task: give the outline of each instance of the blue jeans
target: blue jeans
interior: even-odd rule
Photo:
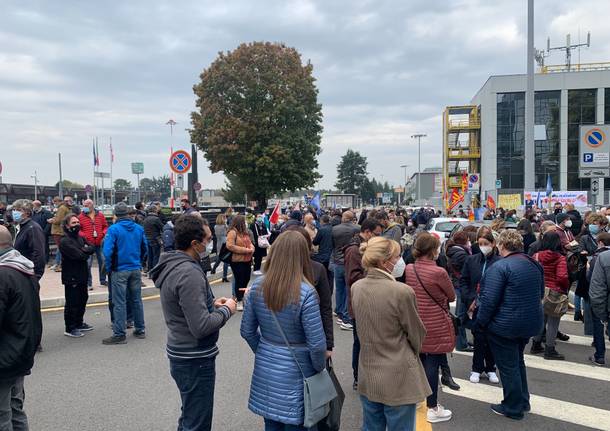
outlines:
[[[439,369],[444,362],[446,362],[446,354],[434,354],[420,353],[420,359],[424,368],[429,385],[433,393],[427,397],[427,407],[432,408],[436,407],[438,403],[437,399],[438,395]]]
[[[582,299],[580,296],[576,295],[574,295],[574,308],[575,306],[574,312],[577,312],[582,311]]]
[[[501,404],[503,406],[507,416],[518,418],[522,418],[524,414],[524,410],[529,406],[530,397],[528,388],[526,368],[524,361],[524,349],[530,339],[524,338],[504,338],[488,332],[487,337],[501,378],[504,398]]]
[[[148,240],[148,250],[147,259],[148,257],[147,267],[148,271],[154,268],[157,264],[159,260],[161,250],[161,246],[157,242],[153,240]]]
[[[170,358],[170,374],[175,381],[179,391],[182,403],[180,416],[177,429],[179,431],[209,431],[212,427],[215,381],[215,357],[211,358],[183,359],[174,359]]]
[[[99,270],[99,277],[100,283],[106,282],[106,271],[105,267],[103,254],[103,250],[101,246],[95,246],[95,253],[90,256],[88,260],[88,279],[87,286],[90,287],[92,286],[92,275],[91,270],[94,256],[96,258]]]
[[[125,336],[125,328],[127,316],[126,303],[127,291],[131,296],[131,302],[134,319],[135,330],[141,332],[145,332],[143,306],[141,294],[141,270],[127,271],[113,272],[111,276],[112,278],[111,283],[114,321],[113,324],[113,332],[115,336]]]
[[[264,419],[265,428],[263,429],[266,431],[317,431],[317,426],[310,428],[306,428],[301,425],[292,425],[286,424],[268,419]]]
[[[466,332],[464,325],[460,325],[458,331],[458,335],[456,338],[456,348],[459,352],[459,350],[464,350],[468,348],[468,340]],[[460,321],[464,323],[467,312],[467,305],[462,302],[461,295],[458,290],[456,293],[456,314]]]
[[[126,316],[127,322],[133,323],[134,318],[133,317],[133,310],[130,290],[127,289],[125,302],[126,306]],[[112,298],[112,290],[111,275],[108,275],[108,305],[112,324],[114,321],[114,304]]]
[[[351,323],[351,318],[347,310],[347,297],[346,288],[345,273],[345,269],[344,265],[340,264],[335,264],[334,270],[335,290],[335,312],[340,319],[347,323]]]
[[[410,404],[398,406],[390,406],[383,404],[369,401],[365,396],[361,395],[360,397],[363,408],[363,431],[396,431],[414,431],[416,423],[416,404]]]

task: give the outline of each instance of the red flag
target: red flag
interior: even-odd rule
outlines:
[[[488,209],[495,210],[496,208],[496,203],[493,197],[489,192],[487,195],[487,205]]]
[[[271,224],[277,224],[279,220],[280,210],[280,201],[278,200],[270,217],[270,219],[269,219]]]
[[[463,171],[461,185],[462,193],[464,195],[468,188],[468,173],[464,172]]]

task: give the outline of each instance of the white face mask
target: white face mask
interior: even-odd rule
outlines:
[[[565,227],[567,228],[571,228],[572,226],[572,222],[571,220],[567,220],[564,224]]]
[[[481,246],[479,247],[482,253],[486,256],[487,256],[492,253],[493,247],[489,246]]]
[[[213,250],[213,242],[211,241],[207,244],[206,248],[206,252],[207,254],[211,254]]]
[[[402,257],[400,257],[398,261],[394,264],[394,267],[391,273],[391,275],[395,278],[397,278],[402,277],[405,271],[406,265]]]

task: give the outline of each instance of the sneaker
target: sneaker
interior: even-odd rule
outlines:
[[[442,405],[438,404],[435,408],[429,408],[427,414],[427,421],[430,423],[435,423],[449,421],[452,417],[452,411],[445,409]]]
[[[262,271],[258,270],[256,271],[255,272],[254,270],[253,275],[257,276],[261,276],[263,274]]]
[[[343,321],[339,324],[340,328],[340,329],[348,331],[353,331],[353,326],[351,323],[343,322]]]
[[[112,336],[102,340],[102,343],[105,345],[126,344],[127,343],[126,338],[126,336],[116,336],[114,335]]]
[[[500,416],[504,416],[508,418],[516,420],[520,420],[523,419],[523,414],[519,416],[512,415],[508,415],[505,410],[503,405],[501,404],[492,404],[490,407],[493,413]]]
[[[563,333],[558,331],[557,334],[557,339],[563,342],[567,342],[570,338],[569,335]]]
[[[481,374],[473,371],[470,375],[470,382],[475,384],[480,382],[480,378]]]
[[[224,283],[228,283],[229,282],[228,278],[224,277],[226,278],[222,278],[222,282]]]
[[[354,391],[357,391],[358,389],[358,382],[356,381],[354,381],[352,387]]]
[[[576,321],[583,321],[583,316],[582,311],[576,311],[574,314],[573,320]]]
[[[243,311],[244,309],[243,301],[238,301],[237,303],[236,310],[239,311]]]
[[[496,373],[494,372],[488,372],[487,375],[488,378],[490,383],[498,384],[500,381]]]
[[[105,286],[109,285],[108,284],[108,282],[104,280],[105,281],[101,281],[100,284],[100,285]]]
[[[56,269],[57,265],[55,264],[51,265],[50,264],[49,270],[54,271]]]
[[[88,286],[88,291],[93,291],[93,287],[92,286]]]
[[[53,272],[61,272],[61,265],[57,265],[53,270],[55,271]]]
[[[474,352],[474,347],[470,346],[466,346],[468,347],[457,349],[456,347],[456,351],[461,352],[465,352],[470,353]]]
[[[83,323],[78,329],[82,332],[88,332],[93,330],[94,328],[94,327],[86,323]]]
[[[593,356],[591,356],[590,355],[589,360],[593,364],[597,366],[605,366],[605,360],[596,358]]]
[[[75,329],[71,331],[65,331],[64,334],[65,336],[75,338],[83,337],[84,335],[79,329]]]
[[[343,324],[343,320],[341,318],[337,318],[336,323],[339,325]]]
[[[138,338],[139,339],[145,339],[146,337],[145,332],[143,331],[137,331],[137,330],[133,332],[134,337]]]
[[[542,342],[539,342],[533,341],[530,350],[530,354],[539,354],[544,353],[545,350],[543,346],[542,347]]]
[[[131,329],[134,328],[134,322],[132,321],[127,321],[126,323],[126,327],[127,329]]]
[[[564,360],[565,356],[556,351],[555,347],[546,346],[544,355],[544,359],[547,360]]]

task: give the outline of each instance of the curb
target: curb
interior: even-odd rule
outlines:
[[[56,297],[41,299],[41,309],[59,308],[65,306],[65,299],[64,295],[59,297]],[[108,292],[90,292],[88,299],[87,304],[96,304],[103,303],[108,301]],[[142,287],[142,298],[154,296],[159,294],[159,289],[156,288],[150,279],[143,277],[147,285],[146,287]],[[220,274],[207,277],[210,282],[222,279],[222,270]],[[230,279],[233,274],[229,274]]]

